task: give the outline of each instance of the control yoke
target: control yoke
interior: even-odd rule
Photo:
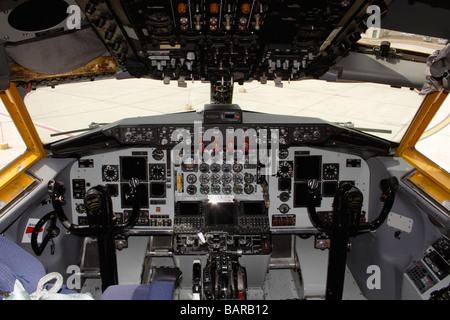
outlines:
[[[382,194],[380,200],[384,202],[381,212],[377,218],[370,222],[361,222],[361,212],[363,201],[363,196],[360,190],[348,182],[339,187],[335,195],[333,203],[333,209],[332,222],[328,223],[321,220],[318,216],[315,207],[315,203],[320,199],[320,195],[318,191],[318,183],[313,180],[308,182],[309,191],[307,199],[307,204],[309,215],[314,225],[320,230],[329,234],[330,238],[330,248],[328,264],[326,299],[337,300],[342,298],[345,274],[346,260],[348,250],[349,238],[356,235],[373,231],[380,227],[387,217],[394,203],[396,190],[398,189],[398,181],[396,177],[391,177],[381,181],[380,186],[382,190]]]
[[[41,218],[33,232],[34,238],[32,236],[32,248],[37,255],[41,254],[49,240],[58,235],[60,230],[56,228],[56,216],[65,228],[72,234],[82,237],[97,237],[97,242],[102,283],[102,289],[105,290],[108,286],[113,285],[118,283],[116,254],[115,243],[115,235],[123,232],[133,227],[138,219],[140,211],[140,203],[139,180],[136,178],[130,178],[130,191],[127,196],[132,200],[132,212],[127,221],[119,224],[113,210],[112,201],[107,187],[100,185],[93,187],[87,191],[84,201],[87,215],[88,225],[78,225],[73,223],[69,220],[64,212],[63,207],[65,200],[64,196],[65,188],[63,183],[52,180],[48,182],[48,192],[50,196],[54,211]],[[48,233],[45,237],[41,245],[37,245],[37,234],[47,220],[51,220],[51,226],[47,229]],[[52,245],[52,253],[54,248]]]
[[[84,201],[88,219],[88,225],[78,225],[71,222],[64,213],[63,206],[65,202],[64,197],[65,188],[63,183],[52,180],[48,182],[48,190],[54,210],[58,218],[65,228],[72,234],[84,237],[87,236],[95,236],[102,233],[110,232],[117,234],[132,228],[137,221],[140,210],[140,194],[138,186],[140,181],[136,178],[131,178],[129,182],[131,189],[128,195],[132,200],[133,206],[132,212],[126,223],[118,224],[113,211],[111,197],[106,186],[99,185],[92,188],[87,192]]]
[[[391,177],[387,179],[381,180],[380,185],[382,192],[380,199],[384,203],[381,211],[378,217],[374,220],[370,222],[361,222],[361,211],[363,200],[363,196],[360,190],[349,183],[345,183],[339,187],[335,195],[333,203],[333,218],[332,223],[327,223],[321,220],[317,214],[314,204],[321,198],[318,189],[318,183],[314,180],[308,181],[309,192],[307,200],[307,206],[310,218],[315,226],[320,230],[325,232],[329,232],[336,228],[344,228],[348,230],[352,236],[362,233],[373,231],[380,227],[387,217],[393,205],[395,198],[395,194],[398,188],[398,181],[396,177]]]

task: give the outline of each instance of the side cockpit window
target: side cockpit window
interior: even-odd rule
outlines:
[[[400,156],[413,165],[415,169],[405,177],[405,183],[409,184],[422,195],[432,203],[438,206],[445,215],[450,217],[450,158],[448,150],[450,143],[450,101],[447,91],[444,90],[428,94],[403,139],[395,155]]]
[[[448,147],[450,144],[450,99],[447,98],[436,113],[419,139],[415,146],[415,149],[434,163],[440,168],[448,174],[450,174],[450,157]]]
[[[3,102],[0,99],[0,170],[2,170],[17,158],[24,154],[26,150],[26,146],[20,134]]]
[[[15,85],[11,83],[8,89],[0,92],[0,96],[2,103],[0,109],[0,122],[1,120],[0,143],[0,216],[14,203],[23,196],[23,192],[36,184],[37,179],[28,173],[27,170],[40,159],[46,157],[45,151],[21,97]]]

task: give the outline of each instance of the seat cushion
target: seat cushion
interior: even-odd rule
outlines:
[[[114,285],[110,286],[103,292],[101,300],[148,300],[148,296],[150,288],[150,284],[142,284],[138,285]]]
[[[103,292],[102,296],[102,300],[172,300],[174,292],[175,286],[175,282],[169,281],[153,281],[149,284],[129,285],[116,285],[110,286]]]
[[[148,297],[149,300],[173,300],[173,298],[175,287],[175,282],[173,281],[159,281],[155,280],[151,282]]]
[[[2,292],[9,293],[13,292],[14,288],[14,284],[16,280],[16,276],[12,270],[7,266],[4,264],[0,262],[0,291]]]
[[[44,268],[40,261],[32,255],[16,244],[2,236],[0,236],[0,262],[2,265],[2,275],[0,278],[0,286],[4,289],[9,289],[11,285],[17,278],[21,282],[25,290],[30,294],[36,291],[37,285],[39,281],[46,273]],[[0,289],[1,291],[8,292],[12,291],[7,291]]]

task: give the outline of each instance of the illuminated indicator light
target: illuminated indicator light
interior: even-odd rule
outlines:
[[[212,3],[210,6],[210,12],[213,14],[217,14],[219,11],[219,7],[217,3]]]
[[[248,3],[243,3],[241,9],[242,13],[247,14],[251,13],[250,12],[250,4]]]
[[[183,3],[179,3],[178,6],[178,13],[181,14],[185,14],[187,10],[186,5]]]
[[[216,17],[212,17],[211,16],[210,21],[211,26],[216,26],[218,22],[218,19]]]
[[[180,20],[180,24],[184,26],[188,24],[188,18],[184,17],[183,16]]]
[[[156,207],[156,212],[160,212],[161,210],[161,208],[160,207]]]

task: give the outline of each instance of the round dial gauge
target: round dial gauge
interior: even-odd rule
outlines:
[[[286,159],[288,157],[289,153],[288,149],[282,148],[280,149],[279,150],[279,154],[278,152],[279,159]]]
[[[290,209],[290,207],[286,204],[281,204],[279,208],[278,208],[281,213],[287,213]]]
[[[210,168],[211,172],[215,173],[219,172],[221,168],[220,164],[216,163],[212,163],[214,164],[211,164]]]
[[[197,191],[197,187],[194,185],[189,185],[186,189],[187,193],[190,195],[194,195]]]
[[[210,190],[210,189],[209,185],[201,185],[200,189],[200,193],[205,195],[208,194],[209,194]]]
[[[225,172],[230,172],[232,168],[232,165],[227,163],[224,163],[222,166],[222,171]]]
[[[149,176],[150,180],[163,180],[165,175],[165,169],[164,165],[156,164],[155,165],[151,165],[149,169]]]
[[[241,184],[243,182],[243,178],[242,174],[238,173],[239,174],[234,174],[233,179],[235,184]]]
[[[204,184],[209,183],[209,175],[204,173],[200,175],[199,179],[201,184]]]
[[[227,173],[223,174],[222,178],[222,182],[223,184],[227,184],[231,183],[232,179],[232,175]]]
[[[243,168],[243,165],[239,163],[235,163],[233,166],[233,170],[236,172],[241,172]]]
[[[221,179],[219,174],[215,174],[215,173],[211,175],[211,182],[212,184],[216,184],[220,183],[220,181]]]
[[[224,187],[223,185],[222,192],[227,195],[231,194],[232,190],[232,189],[231,185],[225,185]]]
[[[102,171],[103,181],[118,181],[118,166],[116,165],[106,165],[102,167]]]
[[[338,180],[339,170],[339,164],[324,164],[323,169],[323,179],[326,180]]]
[[[254,176],[253,174],[247,172],[245,173],[244,174],[244,179],[245,183],[250,183],[254,182],[255,177]]]
[[[292,163],[288,161],[281,161],[279,165],[278,176],[283,178],[287,178],[292,176],[293,169],[292,167]]]
[[[152,155],[153,159],[158,161],[163,159],[164,155],[164,152],[160,149],[156,148],[158,149],[155,149],[152,153]]]
[[[253,193],[254,189],[253,185],[249,184],[245,184],[244,188],[244,192],[247,194],[249,194]]]
[[[209,164],[205,163],[201,163],[199,167],[200,172],[205,173],[207,173],[209,170]]]
[[[216,184],[213,184],[211,187],[211,192],[215,195],[216,195],[220,194],[221,190],[221,189],[220,185]]]
[[[243,190],[243,189],[242,185],[238,184],[233,187],[233,192],[238,195],[241,194],[242,194]]]
[[[290,196],[288,192],[282,192],[279,197],[282,202],[285,202],[289,200]]]
[[[196,183],[197,179],[197,176],[194,174],[189,174],[186,179],[188,180],[186,181],[190,184],[192,184]]]

